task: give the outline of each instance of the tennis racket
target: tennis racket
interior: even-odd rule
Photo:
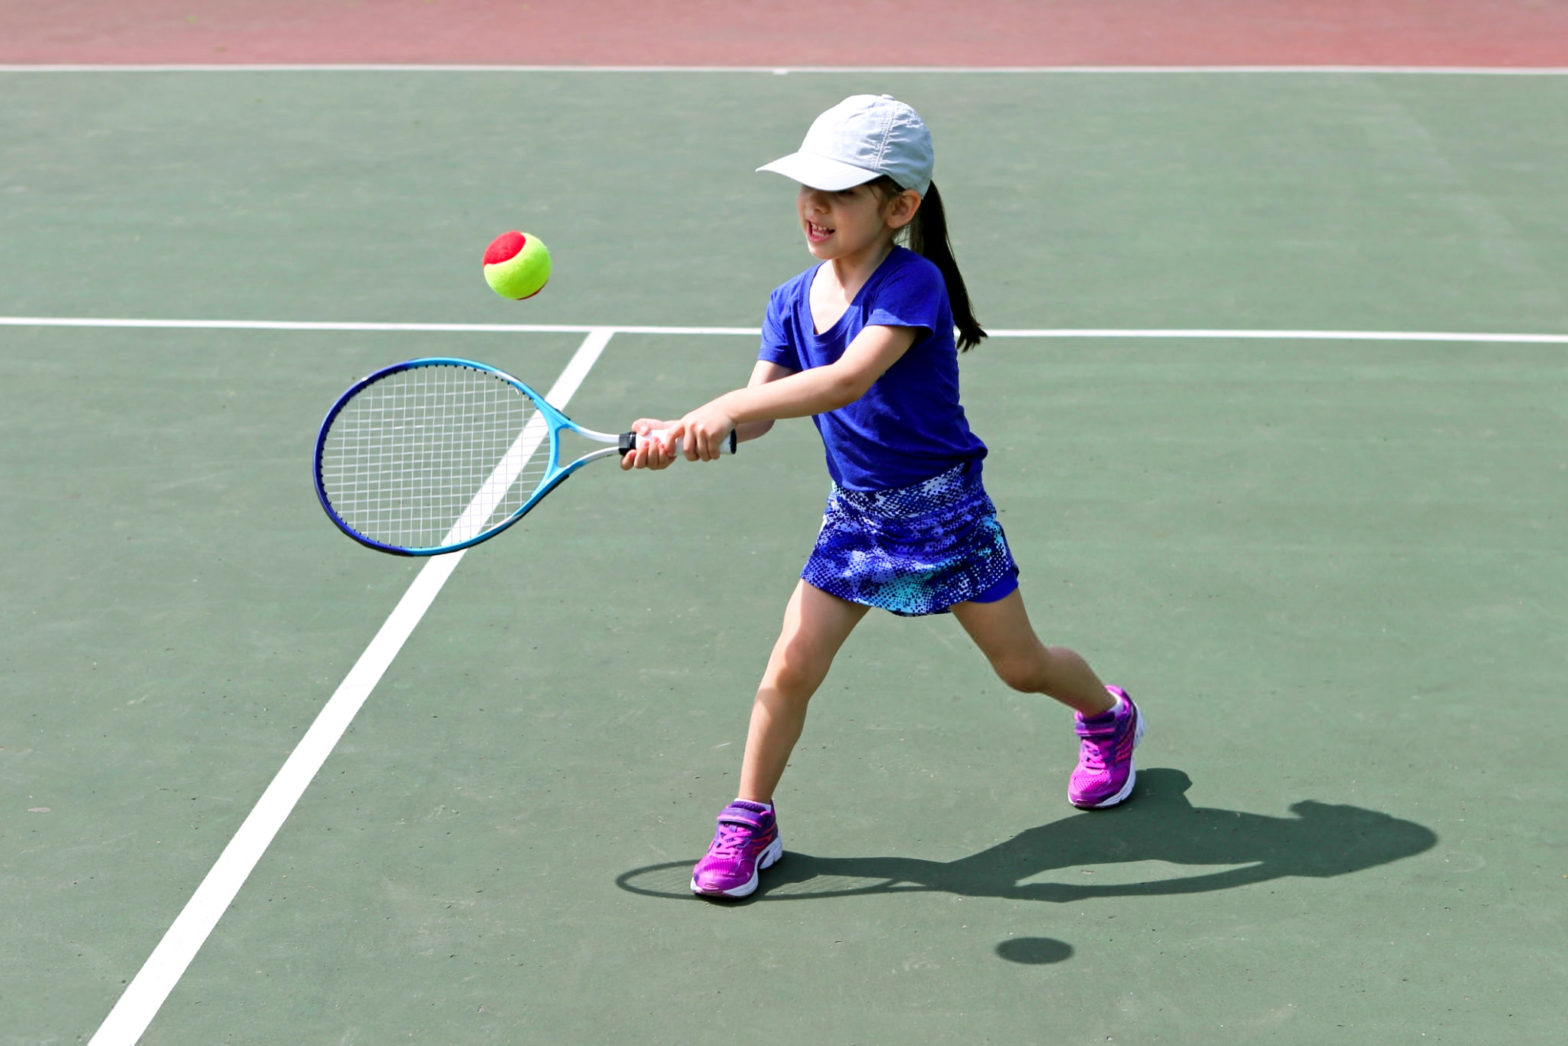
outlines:
[[[576,424],[523,382],[493,367],[467,360],[441,357],[416,359],[383,368],[354,384],[332,405],[321,426],[315,446],[315,488],[326,514],[346,535],[371,548],[398,555],[425,556],[458,551],[495,536],[523,517],[577,470],[591,461],[624,455],[642,442],[637,433],[601,433]],[[569,437],[588,442],[588,451],[562,464]],[[737,438],[732,431],[725,449],[734,454]]]

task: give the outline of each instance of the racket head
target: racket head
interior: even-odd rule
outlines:
[[[571,472],[559,464],[561,430],[583,431],[526,384],[490,365],[453,357],[426,357],[384,367],[355,383],[337,399],[322,422],[315,445],[314,482],[319,501],[331,520],[348,536],[371,549],[398,555],[425,556],[458,551],[494,536],[515,523]]]

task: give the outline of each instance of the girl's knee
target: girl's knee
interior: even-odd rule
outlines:
[[[772,665],[764,681],[765,688],[789,695],[802,694],[808,695],[815,689],[814,680],[815,674],[802,664],[786,659]]]
[[[780,643],[771,657],[764,680],[764,686],[779,692],[809,698],[825,676],[832,658],[810,643],[797,639]]]
[[[992,666],[999,679],[1010,688],[1016,691],[1030,693],[1042,692],[1044,683],[1045,667],[1041,658],[1033,656],[1015,656],[993,659]]]

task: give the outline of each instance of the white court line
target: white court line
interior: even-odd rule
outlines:
[[[339,740],[465,554],[461,551],[428,559],[394,610],[318,715],[185,906],[94,1035],[89,1046],[132,1046],[145,1031],[216,925]],[[591,330],[545,398],[562,408],[580,386],[614,333],[606,328]]]
[[[760,336],[760,327],[723,327],[626,325],[409,323],[330,321],[286,321],[0,316],[0,326],[87,328],[352,332],[464,333],[590,333],[601,330],[617,334],[697,336]],[[1221,328],[1179,329],[1040,328],[1036,329],[998,329],[987,332],[992,338],[1071,339],[1151,339],[1444,342],[1568,344],[1568,333],[1476,332],[1227,329]]]
[[[763,66],[417,64],[286,63],[266,64],[163,63],[159,64],[0,64],[0,73],[376,73],[520,73],[808,75],[819,74],[912,75],[1002,75],[1009,76],[1100,74],[1123,75],[1289,75],[1293,74],[1328,75],[1568,76],[1568,67],[1359,65],[1098,65],[1014,66]]]
[[[233,320],[0,316],[0,326],[15,326],[150,329],[238,330],[313,332],[506,333],[588,333],[601,330],[629,334],[735,335],[758,335],[758,327],[697,327],[628,325],[419,323],[332,321],[267,321]]]
[[[1149,339],[1329,341],[1479,342],[1568,344],[1568,334],[1485,332],[1382,331],[1352,330],[1260,330],[1215,328],[1211,329],[1015,329],[991,331],[990,335],[998,338],[1097,339]]]

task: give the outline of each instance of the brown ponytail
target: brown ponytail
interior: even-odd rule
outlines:
[[[987,335],[974,316],[966,287],[951,249],[941,197],[934,182],[923,197],[919,208],[907,228],[909,248],[934,263],[944,278],[958,335],[957,346],[962,353],[976,347]],[[890,198],[903,190],[891,178],[883,176],[872,185]]]

